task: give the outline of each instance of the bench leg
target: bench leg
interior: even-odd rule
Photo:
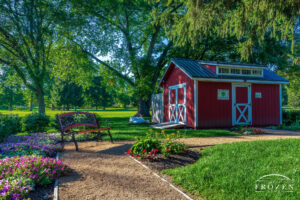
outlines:
[[[110,138],[111,142],[112,144],[113,142],[113,141],[109,128],[108,130],[108,134]]]
[[[102,133],[98,132],[97,135],[97,142],[99,142],[100,138],[100,134]]]
[[[75,138],[75,134],[73,132],[72,137],[73,141],[75,145],[76,151],[78,151],[78,146],[77,142]]]

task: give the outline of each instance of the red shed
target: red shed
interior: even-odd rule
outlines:
[[[287,80],[264,67],[260,65],[206,61],[176,58],[172,59],[161,80],[158,86],[163,87],[163,122],[169,122],[185,124],[187,127],[200,128],[230,127],[237,125],[249,125],[258,126],[277,125],[282,123],[281,84],[288,84]]]

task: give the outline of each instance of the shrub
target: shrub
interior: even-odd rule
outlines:
[[[145,139],[138,139],[133,145],[130,150],[131,150],[131,153],[135,155],[141,156],[145,155],[154,149],[160,149],[161,147],[161,145],[159,141],[155,139],[147,138],[143,138]]]
[[[177,131],[177,134],[173,133],[169,134],[165,134],[165,131],[163,130],[159,133],[160,132],[155,132],[154,133],[152,129],[150,129],[145,138],[139,139],[138,139],[128,151],[127,154],[129,154],[132,156],[136,156],[141,158],[152,159],[156,158],[157,155],[161,153],[164,157],[168,157],[172,154],[179,154],[184,152],[187,150],[188,146],[182,143],[176,142],[177,139],[181,137],[180,133],[181,132]]]
[[[21,118],[15,115],[1,115],[0,113],[0,142],[1,142],[7,137],[13,134],[17,133],[21,131]]]
[[[30,132],[30,133],[39,132],[44,132],[48,126],[50,122],[50,117],[44,114],[38,113],[32,113],[34,114],[30,114],[24,117],[23,120],[24,130]]]
[[[182,143],[178,143],[171,141],[169,141],[167,142],[162,143],[161,148],[161,152],[165,157],[169,157],[171,153],[172,154],[179,154],[185,152],[187,150],[188,146]]]
[[[300,121],[300,110],[283,110],[282,114],[283,116],[283,123],[287,125],[290,125],[298,121]]]

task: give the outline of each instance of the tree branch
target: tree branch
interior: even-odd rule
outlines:
[[[8,66],[9,66],[13,67],[19,76],[22,80],[25,86],[29,88],[31,90],[35,92],[36,90],[33,86],[28,83],[25,77],[25,75],[22,71],[17,65],[13,64],[8,61],[4,60],[5,59],[0,58],[0,62]]]
[[[167,55],[168,51],[169,51],[173,44],[173,41],[169,41],[169,42],[166,46],[163,52],[158,59],[157,66],[159,69],[162,69],[164,65],[164,60]]]
[[[134,82],[127,76],[123,74],[105,62],[96,57],[95,55],[80,47],[82,52],[86,53],[88,55],[92,58],[96,60],[96,61],[104,66],[115,73],[117,76],[123,79],[129,83],[130,85],[134,86]]]
[[[160,29],[160,25],[156,25],[158,26],[155,26],[155,30],[153,34],[152,35],[150,43],[148,50],[146,59],[148,63],[150,60],[151,56],[153,52],[155,43]]]

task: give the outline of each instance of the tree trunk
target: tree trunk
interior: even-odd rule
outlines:
[[[34,110],[33,109],[33,94],[31,92],[30,103],[30,111]]]
[[[139,98],[138,105],[138,111],[136,115],[140,115],[144,117],[150,117],[150,109],[151,101],[151,97],[146,100],[140,99]]]
[[[55,107],[52,103],[51,108],[52,111],[55,110]]]
[[[42,90],[43,89],[38,89],[36,92],[36,96],[38,104],[38,109],[39,113],[45,114],[45,105],[44,98],[44,94]]]
[[[68,112],[70,108],[68,104],[67,106],[67,110]]]

